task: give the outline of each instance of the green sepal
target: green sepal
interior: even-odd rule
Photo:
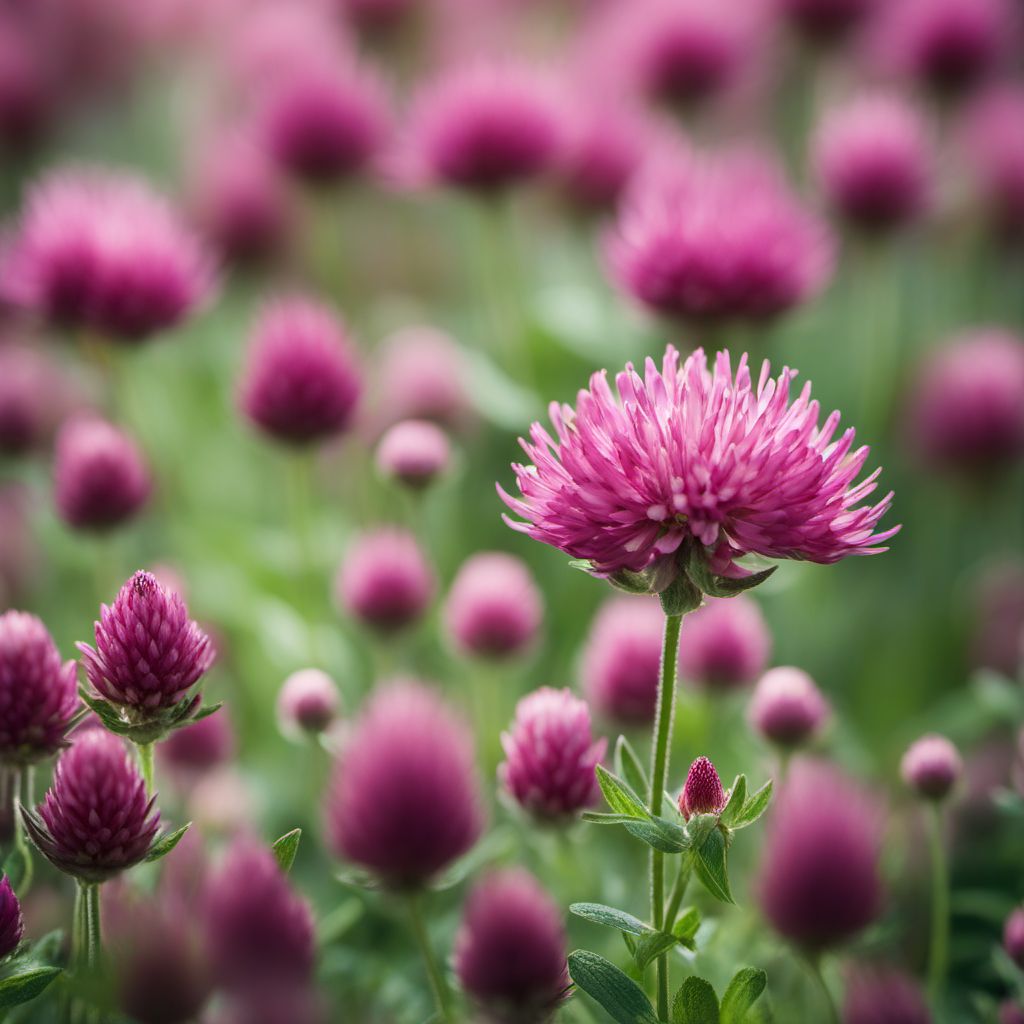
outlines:
[[[727,598],[736,596],[757,586],[766,581],[776,570],[778,566],[772,566],[765,570],[740,578],[726,577],[713,573],[708,564],[706,550],[699,545],[694,545],[690,551],[687,566],[687,572],[691,580],[703,593],[713,597]]]
[[[749,826],[758,820],[766,811],[771,799],[773,788],[773,780],[768,780],[761,788],[747,798],[735,819],[727,824],[733,829],[739,829]]]
[[[732,826],[736,818],[740,815],[746,800],[746,776],[740,773],[736,778],[731,789],[728,801],[720,816],[721,822],[727,826]]]
[[[279,837],[272,845],[271,849],[282,873],[287,874],[290,870],[294,862],[299,846],[302,835],[302,828],[295,828]]]
[[[568,969],[573,982],[602,1006],[617,1024],[659,1024],[654,1009],[641,987],[618,968],[598,954],[584,950],[577,950],[568,955]]]
[[[685,572],[679,572],[669,585],[659,593],[662,608],[666,616],[675,616],[684,615],[700,607],[703,599],[701,589],[693,583]]]
[[[189,822],[172,832],[158,837],[151,846],[143,860],[148,863],[157,861],[168,855],[177,845],[191,826],[191,822]]]
[[[652,594],[652,587],[650,577],[643,573],[638,573],[623,569],[607,577],[608,582],[617,589],[630,594]]]
[[[204,718],[218,710],[222,704],[202,706],[200,693],[189,694],[169,708],[142,711],[115,704],[93,694],[84,685],[79,687],[79,697],[100,719],[107,730],[141,745],[158,742],[171,732]]]
[[[695,873],[704,886],[716,899],[729,904],[734,904],[729,882],[726,853],[726,840],[721,830],[716,828],[709,832],[700,845],[693,847],[692,854]]]

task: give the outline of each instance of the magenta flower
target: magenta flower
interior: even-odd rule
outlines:
[[[744,318],[760,321],[778,315],[818,295],[831,278],[835,262],[835,242],[826,223],[804,207],[788,188],[775,162],[761,152],[735,149],[711,157],[677,156],[655,160],[634,178],[620,208],[618,222],[605,241],[606,256],[615,283],[640,304],[659,315],[690,321]]]
[[[455,972],[464,991],[481,1007],[487,1019],[499,1024],[544,1024],[567,996],[570,986],[566,960],[566,935],[558,907],[533,876],[519,867],[491,873],[475,885],[469,897],[453,952]]]
[[[1015,678],[1024,661],[1024,561],[1003,560],[987,569],[972,589],[971,606],[974,610],[971,649],[971,666],[991,668],[1009,678]]]
[[[914,978],[901,971],[887,966],[857,966],[849,972],[843,1006],[843,1024],[932,1024],[932,1017],[921,988]]]
[[[24,924],[20,902],[14,892],[9,877],[4,874],[0,880],[0,961],[17,949],[24,934]]]
[[[65,734],[79,706],[75,662],[62,660],[55,643],[41,620],[27,613],[11,610],[0,615],[0,763],[7,765],[30,764],[51,756],[65,745]]]
[[[149,852],[157,833],[160,818],[153,799],[147,799],[145,784],[120,738],[102,729],[90,729],[76,736],[74,743],[58,760],[53,783],[36,813],[22,809],[28,833],[37,847],[57,869],[86,882],[102,882],[142,861]]]
[[[131,519],[148,499],[152,487],[150,474],[140,449],[130,437],[109,423],[90,414],[70,419],[61,429],[57,437],[54,467],[54,497],[60,517],[70,526],[77,529],[99,531],[110,529]]]
[[[700,608],[685,617],[680,636],[679,669],[683,678],[709,691],[724,691],[750,684],[764,671],[771,650],[772,638],[757,601],[743,594],[730,599],[710,599]]]
[[[708,814],[719,815],[726,806],[728,795],[724,790],[718,773],[712,762],[706,756],[699,756],[690,766],[685,782],[678,799],[679,812],[688,821],[693,815]]]
[[[901,775],[906,785],[927,800],[941,800],[948,796],[963,772],[963,762],[958,750],[950,740],[940,735],[930,734],[919,739],[908,748],[901,761]]]
[[[892,499],[890,494],[873,506],[856,504],[875,489],[878,470],[860,484],[852,485],[868,455],[866,446],[852,451],[853,429],[833,440],[840,416],[835,412],[819,427],[819,408],[807,384],[791,405],[789,390],[795,373],[787,368],[774,382],[766,361],[755,389],[744,355],[734,376],[727,353],[719,353],[712,372],[701,349],[691,356],[680,370],[678,352],[669,346],[660,372],[649,358],[642,379],[630,365],[617,379],[618,398],[613,394],[602,371],[592,377],[590,390],[579,392],[577,407],[551,405],[557,441],[537,422],[522,445],[534,465],[513,465],[522,498],[514,498],[498,487],[502,499],[524,522],[505,521],[514,529],[592,563],[595,574],[665,573],[688,542],[699,544],[715,573],[742,574],[734,559],[747,554],[830,563],[851,555],[876,554],[899,527],[873,532]],[[673,576],[674,569],[654,586],[661,590]]]
[[[338,761],[326,806],[327,837],[334,853],[371,871],[388,885],[399,889],[424,885],[474,845],[481,834],[484,819],[479,782],[470,732],[424,684],[404,680],[377,690],[368,703]]]
[[[544,79],[533,69],[510,62],[479,62],[454,66],[423,88],[415,101],[410,129],[418,175],[428,182],[476,192],[492,192],[526,182],[551,169],[558,155],[562,130],[561,114]]]
[[[819,46],[833,46],[846,39],[864,24],[873,11],[876,0],[779,0],[783,16],[804,39]]]
[[[183,321],[213,291],[214,265],[209,253],[168,202],[139,177],[96,168],[51,171],[30,189],[6,265],[10,297],[58,325],[93,331],[106,338],[135,343]]]
[[[845,942],[877,918],[882,904],[882,884],[878,865],[881,840],[881,824],[877,806],[851,781],[828,764],[809,762],[796,764],[774,804],[758,874],[757,891],[763,913],[773,928],[793,943],[813,952]]]
[[[587,700],[596,711],[609,719],[629,726],[652,723],[655,714],[665,617],[658,603],[645,596],[616,595],[601,606],[590,627],[582,656],[581,682]]]
[[[0,456],[20,456],[40,447],[48,439],[61,413],[63,382],[55,366],[38,350],[25,345],[0,343]]]
[[[340,697],[336,682],[325,673],[317,669],[309,668],[294,673],[285,680],[279,693],[277,705],[278,718],[286,732],[292,734],[316,734],[325,731],[336,717],[340,706]]]
[[[791,749],[808,744],[822,728],[830,715],[828,703],[811,677],[800,669],[786,666],[773,669],[764,674],[757,684],[748,709],[748,718],[754,730],[770,742],[781,747]]]
[[[1024,907],[1018,906],[1010,914],[1005,921],[1003,933],[1003,946],[1008,956],[1020,967],[1024,970]]]
[[[332,310],[316,301],[299,295],[274,301],[263,309],[255,328],[239,393],[239,405],[247,417],[269,436],[289,444],[304,445],[334,436],[350,427],[362,389],[361,377],[350,338]]]
[[[439,426],[427,420],[404,420],[390,428],[382,437],[377,447],[376,458],[377,467],[382,474],[414,490],[421,490],[430,484],[447,469],[451,458],[451,447],[446,434]]]
[[[435,576],[414,536],[407,531],[391,527],[383,527],[362,535],[354,540],[339,569],[336,588],[340,604],[352,615],[370,627],[382,633],[391,633],[410,626],[422,617],[432,601],[436,587]]]
[[[235,748],[235,739],[227,709],[221,709],[170,733],[157,747],[157,756],[161,763],[167,767],[183,785],[190,789],[196,780],[232,759]]]
[[[932,354],[917,379],[909,410],[911,438],[921,457],[932,466],[983,475],[1015,463],[1024,455],[1024,339],[1002,328],[980,328],[955,338],[945,347]]]
[[[202,909],[206,944],[214,977],[219,986],[233,993],[308,984],[312,976],[315,955],[313,917],[309,905],[293,891],[270,850],[255,840],[244,836],[233,841],[219,867],[207,881]]]
[[[922,114],[909,102],[898,95],[865,94],[827,113],[813,141],[812,156],[820,186],[831,206],[851,224],[869,230],[892,229],[914,221],[925,213],[931,199],[935,157],[928,127]]]
[[[522,654],[536,639],[543,620],[543,598],[526,564],[516,557],[502,552],[481,552],[472,556],[461,565],[451,586],[444,609],[445,625],[454,646],[462,653],[485,658],[502,659]]]
[[[598,790],[595,769],[605,753],[606,739],[593,739],[589,710],[585,702],[576,697],[568,690],[543,687],[519,700],[511,730],[502,734],[501,741],[507,759],[499,768],[499,778],[504,789],[527,812],[542,821],[563,821],[572,818],[595,802]]]

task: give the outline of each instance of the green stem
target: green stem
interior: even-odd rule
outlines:
[[[807,954],[806,961],[811,975],[821,995],[826,1011],[824,1019],[833,1024],[840,1024],[840,1019],[836,1005],[824,977],[821,966],[821,954]]]
[[[311,584],[316,570],[311,519],[313,480],[312,453],[302,452],[290,457],[292,474],[291,487],[291,503],[292,527],[299,551],[298,590],[299,608],[308,623],[310,654],[315,663],[319,663],[316,622],[305,606],[307,593],[316,593],[317,589]]]
[[[98,970],[100,964],[102,947],[101,936],[99,896],[99,885],[94,883],[84,886],[84,897],[86,905],[87,951],[89,969],[94,972]]]
[[[154,744],[150,742],[148,743],[138,743],[137,746],[141,771],[145,783],[147,796],[152,797],[154,794]]]
[[[28,767],[21,770],[14,770],[13,794],[14,824],[14,847],[21,854],[22,872],[18,892],[19,897],[24,899],[31,885],[33,874],[33,862],[27,839],[20,809],[22,805],[22,791],[26,778],[29,796],[27,801],[31,807],[31,779],[34,768]]]
[[[676,878],[665,913],[665,928],[670,931],[673,927],[683,898],[687,889],[692,872],[692,862],[688,856],[681,858]]]
[[[682,615],[670,615],[666,617],[652,751],[651,786],[649,797],[649,808],[652,815],[660,816],[668,770],[669,746],[674,708],[679,637]],[[664,923],[664,854],[652,848],[650,862],[650,881],[652,925],[660,930]],[[668,1020],[669,1000],[668,962],[666,953],[658,957],[656,963],[658,1016],[660,1020]]]
[[[432,950],[422,915],[418,893],[413,893],[408,896],[408,909],[413,932],[420,950],[429,979],[440,1019],[447,1024],[453,1024],[454,1019],[449,1006],[448,987],[440,966]]]
[[[79,881],[76,888],[73,913],[72,930],[72,943],[71,960],[72,970],[77,974],[84,973],[88,967],[88,931],[86,922],[87,904],[85,895],[86,883]]]
[[[942,834],[942,820],[941,805],[936,802],[929,807],[928,821],[932,874],[931,938],[930,944],[928,968],[928,984],[933,1010],[936,1010],[944,989],[948,962],[949,930],[949,879]]]

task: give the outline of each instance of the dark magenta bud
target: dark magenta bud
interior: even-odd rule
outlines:
[[[1006,920],[1003,932],[1003,946],[1009,957],[1020,967],[1024,970],[1024,907],[1019,906],[1013,910]]]
[[[20,902],[13,890],[9,877],[5,875],[0,880],[0,961],[16,950],[22,939],[24,932],[24,924]]]
[[[691,816],[701,814],[720,814],[727,802],[727,795],[724,790],[718,773],[712,762],[706,756],[700,756],[690,766],[684,786],[678,800],[679,811],[688,821]]]
[[[901,760],[901,774],[904,782],[920,796],[930,800],[941,800],[948,796],[963,772],[963,763],[960,755],[953,743],[943,736],[933,734],[922,737],[909,747]]]

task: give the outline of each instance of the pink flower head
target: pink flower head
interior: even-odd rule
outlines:
[[[100,620],[95,623],[95,648],[83,643],[77,644],[88,680],[96,693],[118,707],[128,709],[135,715],[158,712],[178,705],[212,665],[216,655],[209,638],[189,616],[187,606],[178,594],[165,588],[150,572],[138,571],[127,580],[112,605],[101,605]]]
[[[12,8],[0,16],[0,139],[5,149],[22,150],[31,149],[44,137],[54,121],[58,106],[56,70],[46,58],[47,43],[30,22],[25,26]]]
[[[14,892],[8,875],[3,875],[0,879],[0,960],[4,959],[18,947],[24,934],[24,924],[20,902]]]
[[[226,709],[222,709],[171,733],[157,747],[157,757],[176,777],[179,781],[190,788],[197,778],[207,775],[219,766],[229,762],[234,754],[235,740],[230,718]]]
[[[687,821],[692,815],[709,814],[718,815],[724,810],[728,797],[724,790],[718,773],[712,762],[706,756],[700,756],[691,764],[682,790],[678,799],[678,809]]]
[[[362,535],[352,543],[338,573],[337,592],[340,603],[351,614],[375,630],[388,633],[408,627],[421,618],[426,611],[435,593],[436,585],[434,574],[413,535],[401,529],[384,527]]]
[[[39,350],[20,344],[0,344],[0,456],[19,456],[30,452],[47,441],[61,414],[63,381],[55,366]]]
[[[1009,957],[1020,967],[1024,970],[1024,906],[1018,906],[1010,913],[1005,922],[1003,932],[1003,947]]]
[[[526,564],[516,557],[502,552],[481,552],[468,558],[459,569],[449,592],[444,611],[447,630],[456,648],[465,654],[497,659],[512,657],[523,653],[534,641],[540,629],[543,617],[543,598]]]
[[[814,44],[825,46],[835,45],[848,37],[865,22],[872,12],[877,0],[778,0],[783,16],[803,38]]]
[[[829,716],[829,706],[812,678],[805,672],[797,668],[785,666],[769,670],[758,682],[748,709],[748,718],[755,731],[773,744],[790,749],[805,745],[821,730]]]
[[[181,323],[213,290],[214,262],[196,234],[188,228],[176,210],[144,180],[131,175],[94,168],[51,171],[30,188],[11,249],[6,256],[9,296],[52,322],[73,328],[90,330],[106,338],[134,343]]]
[[[279,720],[286,731],[295,734],[316,734],[325,731],[335,718],[340,706],[340,697],[335,680],[319,669],[308,668],[294,673],[285,680],[278,697],[277,707]]]
[[[335,854],[365,867],[389,885],[400,888],[421,886],[474,846],[484,825],[479,781],[470,732],[424,684],[404,680],[378,689],[364,710],[338,762],[326,809],[328,839]]]
[[[989,668],[1015,679],[1019,670],[1024,664],[1024,562],[1009,560],[987,568],[973,588],[971,604],[974,610],[971,655],[971,666]]]
[[[101,882],[140,862],[148,853],[157,833],[160,818],[153,799],[147,799],[145,784],[120,738],[102,729],[90,729],[76,736],[74,743],[58,760],[53,783],[36,814],[24,812],[27,829],[34,843],[57,869],[87,882]]]
[[[151,479],[141,451],[130,437],[109,423],[92,415],[83,415],[67,421],[57,436],[54,469],[54,497],[60,517],[70,526],[77,529],[99,531],[110,529],[131,519],[145,503],[151,492]]]
[[[820,184],[831,206],[851,224],[870,230],[894,228],[919,218],[927,209],[931,196],[935,157],[928,129],[923,116],[910,102],[896,95],[864,94],[827,114],[813,141],[813,159]]]
[[[498,487],[503,500],[524,522],[507,521],[513,528],[592,564],[596,573],[606,576],[624,570],[639,572],[672,562],[685,540],[705,545],[718,572],[743,573],[731,560],[744,554],[832,563],[850,555],[876,554],[899,527],[878,534],[873,531],[892,500],[889,494],[874,506],[856,504],[875,489],[878,471],[854,486],[869,449],[852,450],[853,429],[832,440],[840,417],[836,411],[819,427],[819,403],[811,400],[809,383],[790,404],[790,385],[796,373],[787,368],[773,381],[766,361],[755,389],[744,354],[734,375],[727,352],[719,353],[712,371],[700,349],[680,369],[678,352],[669,345],[661,370],[648,358],[643,378],[630,366],[616,378],[618,397],[611,391],[604,372],[593,375],[590,390],[579,392],[576,409],[553,403],[550,410],[557,441],[537,422],[522,445],[534,465],[513,465],[522,498],[514,498]]]
[[[567,995],[570,987],[566,961],[566,935],[558,907],[533,876],[521,868],[510,868],[487,875],[474,886],[466,905],[462,923],[456,937],[453,957],[455,971],[463,990],[483,1009],[488,1019],[503,1024],[544,1024]]]
[[[879,871],[881,824],[877,807],[856,785],[835,768],[823,763],[797,762],[773,807],[759,869],[757,889],[762,911],[775,931],[797,945],[812,951],[826,949],[848,940],[877,918],[882,904],[882,883]]]
[[[1024,455],[1024,339],[1004,329],[994,327],[973,330],[953,339],[947,346],[932,354],[918,377],[910,406],[910,433],[916,449],[925,461],[937,467],[981,474],[1015,463]]]
[[[776,163],[760,152],[735,149],[710,157],[676,156],[657,159],[634,178],[620,208],[618,223],[606,238],[605,251],[614,282],[643,306],[663,316],[693,321],[745,318],[764,321],[816,296],[828,283],[835,265],[835,243],[827,224],[803,206],[786,184]]]
[[[913,977],[891,966],[857,966],[849,972],[843,1006],[843,1024],[932,1024],[932,1017],[920,986]]]
[[[540,820],[558,821],[573,817],[594,803],[597,793],[596,766],[605,754],[606,739],[593,740],[589,710],[585,702],[576,697],[568,690],[543,687],[519,700],[511,730],[500,737],[507,760],[499,768],[499,778],[506,791],[525,810]]]
[[[382,437],[376,450],[376,464],[381,473],[414,490],[420,490],[426,487],[448,468],[451,456],[451,447],[447,436],[441,428],[427,420],[404,420],[390,428]]]
[[[948,796],[963,772],[963,762],[958,750],[951,741],[942,735],[931,734],[923,737],[912,744],[905,753],[901,762],[901,775],[906,785],[927,800],[941,800]]]
[[[475,62],[453,66],[421,91],[414,104],[411,129],[418,173],[428,182],[476,192],[494,192],[532,179],[552,168],[558,154],[562,128],[560,112],[544,79],[533,69],[510,62]]]
[[[79,706],[77,691],[76,662],[62,660],[55,643],[41,620],[27,613],[11,610],[0,615],[0,763],[7,765],[24,765],[48,758],[65,745],[65,734]]]
[[[306,297],[294,296],[276,300],[264,307],[254,329],[247,364],[239,390],[239,405],[247,417],[269,436],[289,444],[302,445],[324,440],[349,428],[363,387],[352,344],[343,325],[329,307]]]
[[[653,721],[656,705],[665,617],[657,602],[645,596],[616,595],[605,601],[592,622],[583,653],[581,673],[582,687],[589,703],[605,718],[624,724],[642,725]]]
[[[205,936],[211,968],[218,985],[232,992],[279,988],[308,983],[312,976],[315,955],[313,917],[309,905],[293,891],[269,848],[249,837],[243,836],[233,841],[218,869],[213,872],[206,885],[203,912]]]
[[[681,631],[679,654],[679,669],[683,678],[710,691],[735,689],[753,682],[765,668],[772,644],[772,638],[757,602],[749,596],[741,595],[727,599],[710,599],[700,608],[685,617]]]

